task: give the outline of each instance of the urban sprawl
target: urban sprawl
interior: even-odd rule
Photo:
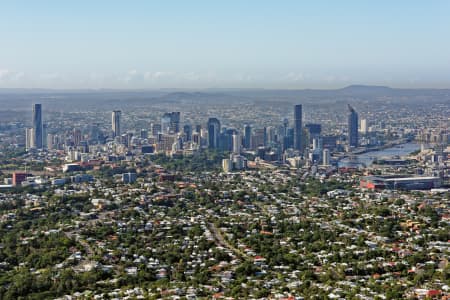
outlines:
[[[410,107],[406,101],[395,104],[383,98],[377,104],[333,103],[323,111],[315,110],[314,101],[305,104],[266,102],[260,105],[244,101],[205,106],[187,93],[174,93],[175,100],[144,109],[145,105],[129,103],[123,107],[118,104],[108,110],[61,112],[48,101],[32,104],[26,112],[27,120],[19,113],[15,119],[0,121],[0,258],[0,299],[450,299],[450,191],[449,186],[450,154],[449,103],[419,102]]]

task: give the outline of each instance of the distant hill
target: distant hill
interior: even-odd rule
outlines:
[[[83,108],[88,109],[102,108],[108,110],[118,107],[136,106],[141,107],[146,107],[151,103],[169,104],[213,103],[217,105],[226,105],[232,103],[261,103],[265,102],[276,103],[301,103],[307,105],[317,105],[339,103],[356,103],[360,101],[372,102],[377,101],[426,102],[430,101],[444,103],[450,103],[450,89],[402,89],[385,86],[351,85],[340,89],[325,90],[315,89],[300,89],[296,90],[290,89],[202,89],[195,90],[191,89],[130,90],[112,89],[61,90],[41,89],[0,89],[0,110],[31,110],[31,103],[41,103],[50,109],[67,110]]]
[[[368,95],[369,94],[389,94],[391,93],[395,90],[391,88],[386,86],[380,86],[358,85],[349,85],[351,86],[343,87],[345,88],[334,90],[338,93],[351,94],[351,95],[362,94]]]

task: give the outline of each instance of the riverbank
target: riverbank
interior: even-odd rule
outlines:
[[[338,163],[339,167],[359,166],[366,167],[371,165],[377,160],[381,158],[403,157],[408,155],[411,153],[420,149],[420,144],[412,142],[405,143],[392,144],[387,147],[380,147],[376,150],[372,149],[366,149],[366,151],[361,152],[357,154],[353,153],[341,159]]]

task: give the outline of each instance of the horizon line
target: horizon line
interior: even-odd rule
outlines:
[[[427,87],[423,86],[415,87],[406,87],[382,85],[358,84],[351,84],[340,87],[332,88],[275,88],[253,87],[206,87],[202,88],[188,87],[177,87],[145,88],[113,88],[109,87],[93,88],[62,88],[28,87],[0,87],[0,91],[18,91],[22,90],[27,91],[97,91],[126,91],[130,92],[135,91],[163,91],[168,90],[191,91],[218,90],[251,90],[274,91],[326,91],[341,90],[349,88],[380,88],[396,90],[450,90],[450,87]]]

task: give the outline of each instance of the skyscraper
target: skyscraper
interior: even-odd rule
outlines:
[[[244,148],[249,149],[251,148],[251,135],[252,131],[251,126],[247,124],[247,125],[244,126]]]
[[[302,106],[300,103],[299,105],[295,105],[294,114],[294,149],[297,150],[301,151],[303,150],[302,145]]]
[[[162,117],[161,118],[161,124],[162,132],[166,134],[171,133],[176,133],[180,132],[180,112],[172,112],[170,113],[164,113]]]
[[[286,137],[287,136],[287,132],[289,127],[289,122],[288,118],[284,118],[283,121],[283,128],[282,137]]]
[[[44,123],[43,125],[42,138],[42,148],[47,148],[47,140],[48,128],[48,124]]]
[[[32,123],[33,133],[33,145],[32,146],[36,148],[41,149],[43,148],[43,134],[42,113],[42,108],[41,104],[34,104],[33,107]]]
[[[219,147],[220,133],[220,121],[216,118],[209,118],[207,125],[208,131],[208,147],[213,149],[217,149]]]
[[[171,114],[169,113],[164,113],[162,117],[161,118],[161,132],[165,134],[168,134],[170,132]]]
[[[147,139],[148,137],[148,130],[146,129],[141,129],[140,134],[140,138],[143,139]]]
[[[233,151],[234,153],[239,154],[240,154],[241,150],[241,136],[240,134],[236,132],[236,133],[232,135]]]
[[[367,120],[365,119],[361,119],[360,124],[360,132],[363,134],[367,134]]]
[[[322,164],[325,166],[329,166],[330,164],[330,151],[328,149],[324,149],[323,152],[322,160],[323,162]]]
[[[348,120],[348,142],[350,147],[357,147],[358,145],[358,115],[354,109],[354,108],[349,105],[348,106],[349,111]]]
[[[316,137],[316,139],[320,137],[321,131],[321,124],[309,123],[305,125],[305,128],[307,132],[309,135],[309,143],[311,143]]]
[[[175,133],[179,133],[180,131],[180,112],[172,112],[171,114],[171,118],[170,127],[171,131]]]
[[[155,123],[151,123],[150,126],[151,135],[153,136],[157,136],[157,135],[162,132],[161,131],[162,129],[161,124]]]
[[[121,111],[119,110],[114,110],[112,113],[112,125],[113,137],[116,137],[121,135],[121,128],[120,123]]]
[[[266,145],[272,145],[276,143],[277,142],[276,129],[276,128],[272,126],[267,126],[269,127],[265,127],[266,131]]]
[[[34,147],[34,138],[33,129],[31,126],[30,128],[26,128],[26,150],[28,150]]]
[[[82,139],[82,133],[80,129],[76,128],[73,131],[73,141],[75,146],[79,146]]]
[[[186,139],[186,141],[191,141],[192,137],[192,126],[188,124],[185,124],[183,127],[183,131],[185,135]]]

